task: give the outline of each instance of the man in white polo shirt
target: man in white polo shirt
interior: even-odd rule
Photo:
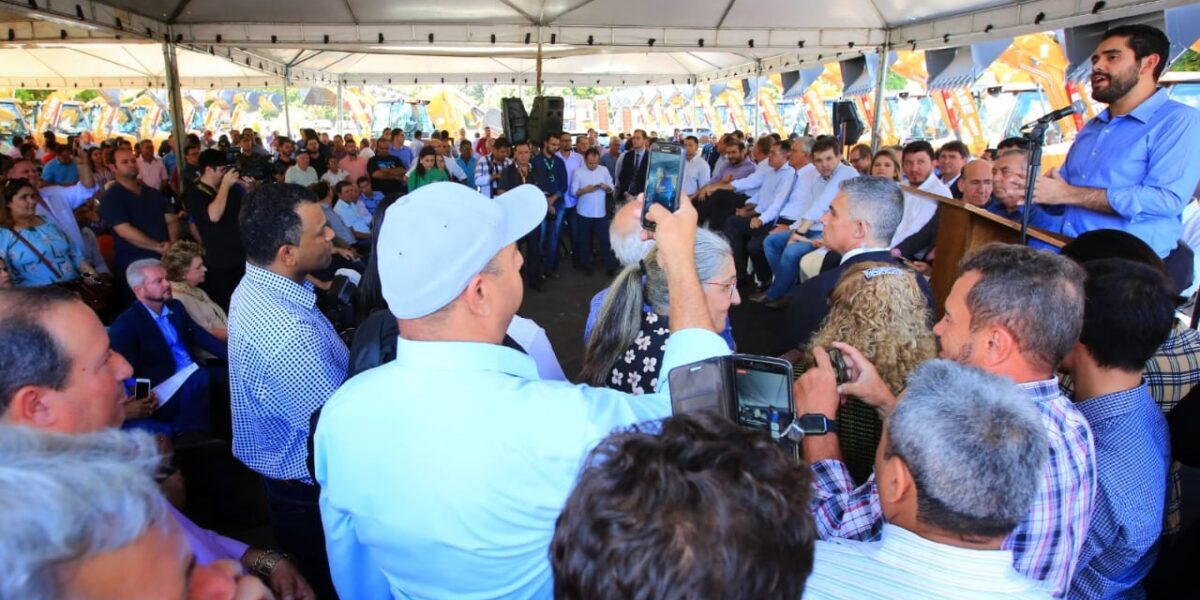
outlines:
[[[383,294],[400,330],[395,360],[350,379],[325,405],[315,435],[315,469],[330,564],[338,594],[344,598],[423,597],[551,597],[553,589],[548,550],[555,523],[588,452],[614,429],[668,416],[671,411],[664,380],[660,393],[634,397],[611,390],[540,379],[533,358],[500,343],[524,296],[516,241],[541,224],[548,210],[544,194],[534,185],[521,185],[491,200],[463,185],[441,182],[424,186],[389,207],[380,230],[376,252]],[[669,281],[672,333],[666,346],[662,370],[728,353],[728,347],[714,332],[694,262],[696,211],[688,204],[673,214],[656,205],[651,211],[659,257]]]
[[[592,239],[596,240],[597,249],[605,263],[606,274],[614,275],[619,266],[611,248],[609,236],[609,220],[607,216],[607,199],[613,188],[613,181],[607,169],[600,167],[600,155],[598,149],[590,148],[586,151],[584,166],[575,171],[571,179],[572,193],[577,199],[576,215],[578,220],[575,253],[578,267],[590,276],[592,272]]]

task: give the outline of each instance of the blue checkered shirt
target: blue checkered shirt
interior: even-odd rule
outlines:
[[[1069,597],[1082,599],[1103,598],[1145,598],[1140,583],[1154,564],[1163,521],[1170,461],[1170,443],[1167,422],[1151,396],[1146,384],[1134,388],[1090,399],[1076,404],[1089,423],[1095,438],[1098,485],[1092,520],[1080,558],[1080,565],[1071,584]]]
[[[306,467],[310,415],[325,403],[345,380],[348,366],[348,349],[316,305],[316,296],[310,283],[299,284],[273,272],[247,263],[245,275],[232,296],[229,318],[229,368],[234,455],[251,469],[268,478],[312,483]]]
[[[1003,542],[1002,549],[1013,551],[1015,569],[1027,577],[1042,582],[1046,589],[1058,598],[1064,596],[1076,567],[1087,530],[1095,493],[1096,475],[1092,434],[1084,417],[1059,390],[1057,379],[1022,384],[1039,410],[1050,441],[1049,454],[1041,485],[1029,514]],[[825,460],[811,465],[815,475],[814,515],[820,539],[842,538],[864,541],[879,541],[884,521],[873,473],[864,485],[856,487],[847,468],[841,461]]]

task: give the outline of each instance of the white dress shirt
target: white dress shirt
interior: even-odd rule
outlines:
[[[806,219],[814,222],[809,231],[822,231],[823,227],[819,220],[829,208],[834,198],[839,192],[840,182],[860,176],[858,171],[847,164],[839,163],[829,178],[823,178],[818,174],[810,184],[812,201],[805,212],[801,214],[801,219]]]
[[[606,198],[608,193],[603,189],[597,189],[579,196],[577,190],[596,184],[607,184],[611,188],[615,186],[607,169],[598,165],[593,169],[585,166],[576,170],[571,178],[572,194],[577,196],[578,203],[576,209],[579,216],[590,218],[603,218],[606,214]]]
[[[343,221],[347,227],[360,234],[371,234],[371,216],[361,201],[356,201],[352,204],[345,202],[344,200],[338,199],[335,204],[334,211]]]
[[[1013,553],[1008,550],[974,550],[937,543],[895,525],[883,524],[881,542],[864,542],[840,540],[816,542],[813,569],[804,589],[804,599],[865,598],[888,600],[926,599],[935,600],[1050,599],[1050,595],[1035,582],[1024,577],[1013,568]]]
[[[925,197],[905,192],[902,219],[891,241],[893,247],[920,230],[935,215],[938,205],[936,201]],[[916,189],[949,198],[951,193],[948,187],[935,175],[932,174]]]
[[[736,192],[753,197],[763,185],[768,172],[773,171],[766,160],[756,163],[754,172],[742,178],[732,180],[731,185]]]
[[[762,183],[757,192],[746,200],[746,204],[755,206],[760,215],[771,215],[771,219],[763,218],[763,222],[772,221],[778,214],[781,207],[785,203],[794,182],[794,170],[789,164],[785,163],[780,167],[774,170],[768,166],[763,172]]]
[[[577,203],[577,199],[573,191],[575,189],[572,184],[574,175],[576,171],[584,166],[584,157],[578,152],[572,150],[568,156],[561,152],[557,156],[564,162],[568,176],[568,191],[564,198],[565,202],[564,206],[567,208],[575,207]]]
[[[74,211],[90,199],[97,191],[96,187],[89,188],[80,183],[68,186],[53,185],[40,188],[38,192],[43,201],[38,203],[36,210],[37,214],[54,223],[66,236],[72,245],[82,252],[86,247],[82,234],[74,215]]]
[[[711,171],[709,166],[701,154],[697,153],[695,157],[686,162],[683,178],[682,186],[683,192],[689,196],[694,196],[700,187],[706,184],[711,178]]]

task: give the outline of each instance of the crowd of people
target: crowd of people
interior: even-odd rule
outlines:
[[[1200,465],[1192,438],[1200,413],[1200,335],[1176,317],[1193,265],[1180,220],[1200,177],[1200,112],[1169,100],[1156,84],[1169,50],[1162,31],[1133,24],[1109,30],[1093,56],[1092,94],[1109,108],[1083,128],[1063,167],[1035,177],[1035,204],[1024,204],[1028,147],[1018,138],[976,157],[961,143],[845,148],[833,137],[725,134],[713,139],[634,132],[609,138],[554,132],[536,140],[390,132],[372,140],[305,130],[301,140],[246,131],[188,137],[181,162],[172,145],[51,143],[41,160],[28,142],[4,161],[0,217],[0,413],[0,598],[938,598],[1188,598],[1187,574],[1200,551],[1200,527],[1183,521],[1180,464]],[[777,436],[708,411],[672,413],[671,370],[739,350],[730,313],[744,298],[761,309],[778,354],[795,365],[793,421]],[[581,371],[567,376],[543,327],[519,314],[525,293],[554,286],[563,260],[588,277],[600,268],[609,278],[589,303]],[[936,244],[961,232],[939,231],[939,196],[1042,229],[1063,241],[1036,247],[991,242],[958,256]],[[674,141],[684,150],[679,209],[643,203],[653,142]],[[217,532],[251,520],[238,473],[258,478],[265,497],[273,547],[256,547]],[[935,261],[958,261],[948,296],[936,301],[928,276]]]

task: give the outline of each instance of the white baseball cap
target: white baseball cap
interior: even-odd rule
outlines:
[[[544,193],[534,185],[525,184],[489,200],[472,188],[456,183],[439,182],[426,185],[400,198],[387,209],[375,249],[383,296],[394,316],[399,319],[414,319],[426,316],[449,304],[501,249],[525,236],[543,221],[548,208]]]

